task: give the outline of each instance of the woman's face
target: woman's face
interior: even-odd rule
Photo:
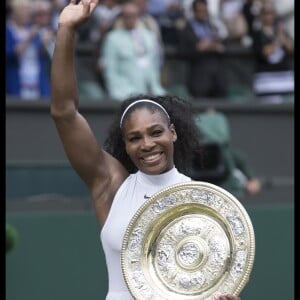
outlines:
[[[174,149],[173,143],[177,140],[177,137],[174,125],[169,125],[168,121],[163,112],[155,111],[154,113],[146,108],[140,108],[133,111],[125,120],[123,129],[125,146],[126,146],[126,151],[132,161],[139,170],[147,174],[155,175],[160,174],[169,170],[174,166],[174,161],[173,157]]]

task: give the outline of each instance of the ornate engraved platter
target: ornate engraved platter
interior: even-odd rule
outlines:
[[[132,218],[124,236],[121,254],[121,262],[123,275],[127,286],[133,298],[137,300],[212,300],[214,295],[218,292],[238,295],[246,285],[253,267],[255,252],[255,238],[252,223],[244,207],[234,196],[224,189],[210,183],[198,181],[192,181],[171,186],[160,191],[147,200]]]

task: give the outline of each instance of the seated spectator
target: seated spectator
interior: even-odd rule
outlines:
[[[188,63],[188,71],[186,81],[188,92],[195,98],[226,98],[226,80],[224,77],[222,62],[223,58],[224,46],[223,44],[217,28],[210,19],[206,0],[194,0],[192,6],[194,17],[193,19],[187,21],[185,27],[178,32],[179,36],[179,51],[182,56]]]
[[[115,29],[108,32],[103,41],[103,46],[101,51],[102,55],[101,60],[104,64],[103,72],[108,95],[113,99],[120,100],[128,96],[139,93],[149,93],[155,95],[164,95],[165,91],[161,84],[159,73],[157,66],[157,41],[154,34],[147,29],[138,26],[139,14],[138,7],[132,3],[125,3],[122,8],[122,15],[124,28]]]
[[[23,100],[33,100],[41,98],[49,99],[50,95],[50,57],[44,44],[43,39],[40,34],[40,26],[32,20],[32,2],[29,0],[12,0],[11,5],[11,12],[9,17],[6,21],[6,95],[9,96],[19,97]]]
[[[193,178],[197,180],[203,180],[218,185],[231,193],[237,197],[241,197],[247,194],[253,195],[258,193],[261,189],[261,182],[254,174],[253,170],[249,164],[244,153],[232,147],[231,142],[229,122],[225,115],[211,108],[204,112],[196,115],[196,122],[202,135],[202,142],[206,145],[215,145],[219,149],[218,158],[220,165],[214,167],[215,175],[211,174],[209,178],[206,173],[201,167],[193,170]],[[214,160],[217,156],[213,153],[206,153],[207,157],[203,160],[207,161],[208,157],[214,154]],[[207,148],[209,152],[211,148]],[[195,157],[196,163],[197,161],[197,157]]]
[[[260,19],[261,25],[259,29],[255,31],[253,37],[254,37],[253,44],[255,55],[256,66],[253,83],[253,86],[255,94],[262,99],[269,99],[272,101],[282,101],[281,99],[283,95],[290,95],[294,93],[294,72],[290,57],[294,52],[294,42],[288,33],[282,21],[278,19],[274,4],[272,2],[266,1],[263,5],[260,14]]]

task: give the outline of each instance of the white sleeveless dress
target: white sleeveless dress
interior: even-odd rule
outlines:
[[[174,184],[191,181],[191,178],[179,173],[175,167],[168,172],[158,175],[148,175],[139,171],[136,173],[129,176],[120,187],[116,194],[106,221],[101,231],[100,236],[106,260],[108,275],[108,293],[105,300],[133,300],[124,281],[121,268],[121,249],[123,237],[131,219],[142,204],[150,197],[162,189]]]

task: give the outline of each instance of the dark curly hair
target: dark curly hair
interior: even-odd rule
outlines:
[[[192,156],[195,150],[200,148],[200,132],[194,121],[193,115],[195,112],[191,102],[189,102],[176,96],[167,95],[163,96],[153,96],[141,94],[128,98],[122,102],[111,126],[108,132],[108,136],[104,143],[104,149],[121,162],[128,171],[130,173],[136,172],[137,168],[133,163],[127,154],[125,148],[125,144],[123,140],[122,130],[120,127],[120,120],[123,113],[128,106],[133,102],[142,99],[148,99],[156,102],[163,106],[169,115],[170,117],[170,122],[174,124],[177,135],[177,140],[174,144],[174,163],[176,167],[180,172],[184,173],[189,171],[192,163]],[[156,110],[162,112],[160,108],[146,102],[139,104],[138,108],[142,106],[149,108],[151,111]],[[126,113],[126,118],[134,110],[135,106]]]

